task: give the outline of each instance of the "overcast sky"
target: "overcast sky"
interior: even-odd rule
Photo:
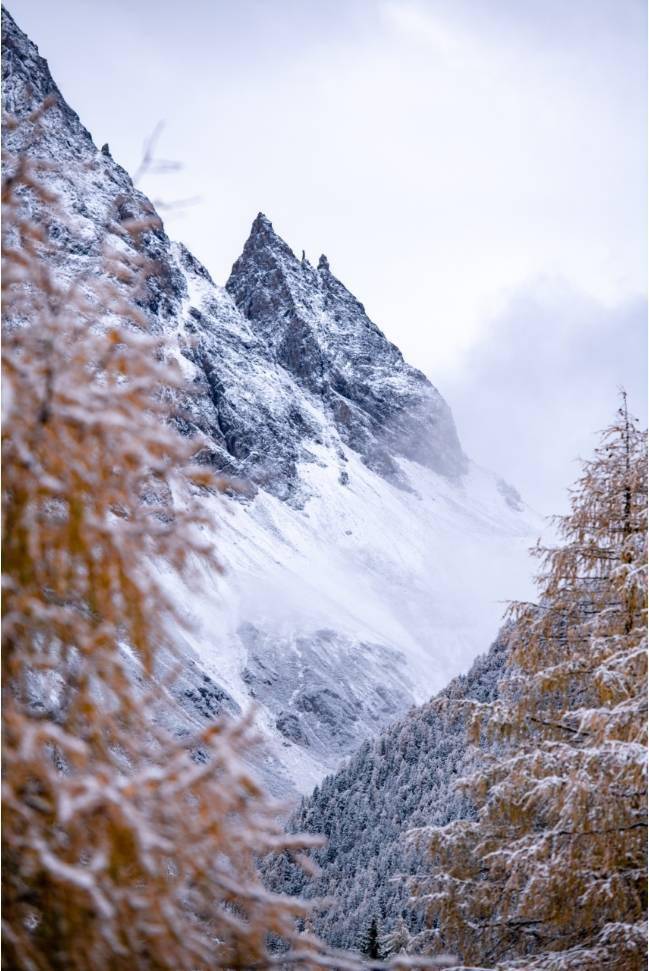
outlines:
[[[7,5],[47,58],[56,81],[99,145],[107,141],[115,158],[133,172],[141,156],[143,140],[160,119],[165,121],[158,154],[184,163],[179,173],[147,177],[142,186],[153,198],[200,200],[166,222],[169,233],[188,245],[223,283],[257,212],[263,209],[292,248],[315,261],[321,252],[387,335],[448,396],[467,452],[511,481],[541,513],[557,511],[577,470],[574,459],[591,451],[594,433],[613,414],[617,386],[625,383],[644,422],[646,406],[646,3],[639,0],[188,0],[14,0]]]

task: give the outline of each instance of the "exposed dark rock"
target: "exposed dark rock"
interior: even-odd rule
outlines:
[[[213,720],[225,712],[232,713],[238,713],[240,709],[227,692],[220,687],[204,673],[200,672],[197,676],[196,684],[182,688],[179,692],[180,698],[185,702],[189,702],[198,714],[208,720]]]
[[[322,629],[311,633],[308,637],[282,638],[270,635],[247,622],[238,631],[248,655],[243,677],[251,696],[276,714],[276,726],[295,743],[323,753],[338,752],[342,754],[352,751],[369,729],[374,731],[408,706],[410,687],[402,670],[402,659],[398,653],[382,645],[355,642],[333,630]],[[383,685],[389,672],[391,689],[387,692]]]
[[[309,739],[303,729],[298,715],[290,711],[281,711],[275,722],[276,727],[284,737],[295,743],[304,746],[309,746]]]
[[[272,357],[284,367],[305,390],[317,396],[332,416],[344,441],[363,456],[369,466],[380,474],[401,481],[391,457],[403,455],[452,477],[461,475],[467,466],[447,404],[423,374],[406,363],[399,351],[368,318],[361,303],[331,274],[326,256],[322,255],[316,272],[306,260],[298,260],[274,230],[269,219],[261,212],[255,220],[241,256],[235,263],[226,287],[256,334],[264,341]]]

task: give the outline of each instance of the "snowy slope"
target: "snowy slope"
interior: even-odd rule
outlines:
[[[300,510],[261,490],[250,503],[233,503],[221,520],[216,540],[228,574],[215,599],[186,594],[200,625],[192,645],[205,670],[245,709],[252,699],[259,706],[258,717],[270,738],[275,772],[287,776],[305,793],[342,758],[413,704],[423,702],[464,669],[495,636],[502,615],[504,594],[525,597],[529,592],[530,513],[511,509],[502,498],[496,477],[472,465],[459,486],[422,467],[403,462],[416,491],[405,492],[367,469],[357,455],[348,450],[349,484],[339,484],[337,456],[321,448],[318,463],[299,468],[313,494]]]
[[[213,505],[215,539],[226,570],[225,577],[206,576],[202,590],[179,590],[173,577],[166,578],[197,625],[185,643],[187,666],[177,690],[188,719],[199,719],[257,704],[258,722],[268,740],[265,775],[277,791],[307,790],[366,738],[441,687],[494,639],[502,610],[501,597],[527,595],[530,569],[525,551],[539,529],[538,521],[510,487],[468,461],[461,448],[449,406],[425,376],[407,363],[337,278],[323,256],[316,268],[297,258],[261,213],[224,289],[185,248],[169,239],[160,220],[138,243],[156,267],[138,299],[153,331],[166,333],[192,392],[179,404],[178,425],[189,435],[199,428],[209,441],[201,457],[238,484],[231,500],[205,499]],[[3,73],[5,106],[21,120],[49,93],[57,100],[36,131],[26,121],[5,136],[6,148],[59,162],[47,176],[71,218],[61,229],[61,273],[72,276],[95,268],[107,233],[126,246],[116,229],[121,220],[156,215],[151,204],[106,151],[97,151],[88,132],[62,98],[38,52],[5,12],[3,16]]]

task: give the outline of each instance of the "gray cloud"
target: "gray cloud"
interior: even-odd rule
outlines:
[[[481,464],[498,470],[522,492],[526,500],[544,514],[566,510],[567,490],[579,472],[578,458],[589,458],[597,441],[597,432],[609,424],[619,403],[617,395],[620,386],[627,388],[631,408],[644,424],[647,408],[647,301],[639,297],[611,307],[604,305],[580,293],[563,281],[544,279],[514,294],[505,310],[489,322],[479,343],[472,348],[460,368],[443,386],[452,404],[465,449]]]

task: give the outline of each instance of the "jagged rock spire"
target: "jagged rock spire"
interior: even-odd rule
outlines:
[[[260,211],[253,222],[251,229],[251,235],[257,235],[270,233],[274,233],[272,223],[268,217],[264,213]]]
[[[233,268],[233,272],[240,264],[267,265],[273,264],[279,261],[297,261],[291,249],[280,236],[276,233],[270,220],[263,212],[259,212],[252,224],[250,232],[241,256]]]
[[[394,456],[403,455],[453,478],[464,473],[466,465],[449,408],[437,390],[420,373],[406,363],[398,349],[391,344],[368,317],[362,305],[331,272],[327,256],[321,254],[316,272],[305,260],[300,260],[275,232],[269,219],[259,212],[241,256],[235,263],[225,288],[273,358],[307,391],[325,402],[344,441],[361,454],[370,468],[401,483]]]

